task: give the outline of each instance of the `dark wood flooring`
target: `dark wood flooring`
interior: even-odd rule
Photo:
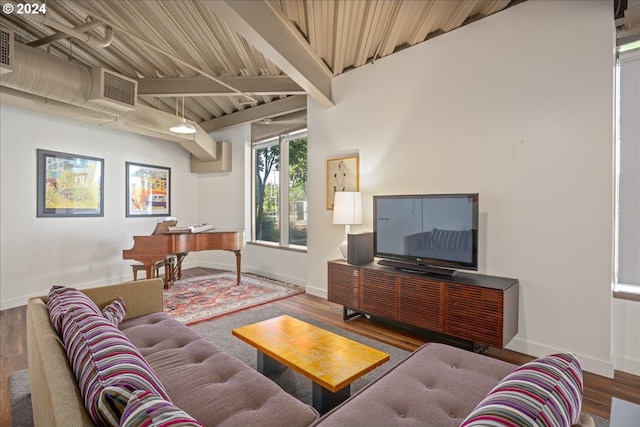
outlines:
[[[271,303],[288,310],[292,313],[301,313],[326,323],[411,351],[428,341],[425,337],[413,332],[370,320],[356,318],[346,323],[342,321],[342,307],[331,303],[321,298],[304,294]],[[0,426],[10,426],[10,393],[9,380],[11,373],[27,368],[26,337],[26,306],[0,311]],[[604,418],[609,419],[612,396],[640,404],[640,377],[623,372],[616,371],[613,379],[585,372],[584,377],[585,388],[583,402],[583,410]],[[522,364],[532,359],[531,356],[507,350],[489,348],[486,355],[516,364]],[[217,270],[201,268],[191,268],[183,271],[183,277],[194,277],[211,273]]]

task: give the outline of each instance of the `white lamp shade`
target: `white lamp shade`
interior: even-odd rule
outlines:
[[[362,209],[361,192],[335,192],[334,195],[333,224],[340,225],[357,225],[362,224]]]

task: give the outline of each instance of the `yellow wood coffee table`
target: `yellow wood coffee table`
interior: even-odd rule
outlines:
[[[282,370],[284,365],[300,373],[313,381],[312,396],[312,404],[322,415],[350,396],[350,384],[363,375],[389,360],[388,354],[291,317],[286,315],[234,329],[231,333],[257,349],[257,370],[265,375]]]

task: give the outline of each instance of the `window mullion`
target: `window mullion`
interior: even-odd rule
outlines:
[[[280,165],[281,169],[280,178],[280,208],[279,212],[280,230],[280,246],[289,246],[289,166],[289,141],[281,137],[280,148]]]

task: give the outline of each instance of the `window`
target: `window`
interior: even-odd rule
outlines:
[[[307,134],[305,130],[254,143],[253,148],[253,172],[254,178],[253,241],[287,247],[307,248]]]
[[[640,115],[640,40],[629,44],[620,46],[618,50],[617,83],[616,103],[617,107],[616,134],[616,216],[615,251],[616,257],[614,291],[618,297],[640,298],[640,237],[640,123],[638,119]]]

